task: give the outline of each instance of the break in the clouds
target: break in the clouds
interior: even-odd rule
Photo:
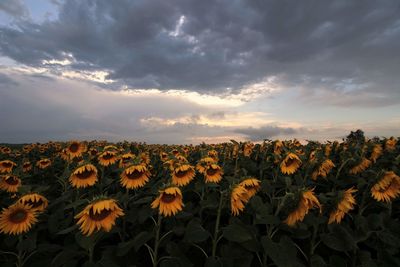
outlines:
[[[398,1],[300,1],[236,0],[201,1],[191,0],[125,0],[116,2],[104,0],[79,1],[75,0],[25,0],[11,1],[0,1],[0,47],[1,141],[25,141],[79,138],[136,139],[151,142],[199,142],[203,140],[218,141],[234,138],[257,141],[267,138],[340,138],[356,127],[364,127],[370,135],[399,135],[400,127],[396,124],[400,110],[400,5]]]

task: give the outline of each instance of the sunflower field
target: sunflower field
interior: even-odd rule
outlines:
[[[0,145],[0,266],[66,266],[102,266],[106,267],[129,266],[205,266],[209,267],[286,266],[400,266],[400,139],[393,138],[385,139],[348,138],[341,142],[309,142],[305,145],[296,140],[282,141],[265,140],[261,143],[235,142],[210,145],[206,144],[173,146],[126,142],[112,144],[105,141],[91,141],[49,142],[44,144]]]

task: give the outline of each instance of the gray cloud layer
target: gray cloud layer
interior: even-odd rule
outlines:
[[[37,24],[19,21],[19,29],[0,27],[0,53],[22,63],[34,66],[41,66],[42,60],[63,59],[66,53],[72,53],[76,61],[71,67],[77,70],[110,70],[110,78],[136,88],[157,88],[161,89],[180,88],[197,91],[221,93],[228,88],[237,89],[246,84],[255,82],[267,76],[278,75],[282,84],[291,88],[300,87],[304,96],[318,99],[316,92],[325,92],[324,96],[351,97],[361,95],[372,101],[372,105],[388,105],[400,101],[400,76],[398,72],[400,65],[400,13],[398,1],[297,1],[231,1],[163,0],[113,1],[99,0],[87,1],[67,0],[60,7],[58,19]]]

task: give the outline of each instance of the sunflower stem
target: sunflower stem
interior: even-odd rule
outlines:
[[[153,267],[157,267],[158,263],[158,253],[160,241],[160,235],[162,219],[162,217],[159,213],[158,218],[158,220],[156,226],[156,233],[154,246],[153,261]]]
[[[213,240],[212,251],[212,258],[215,258],[216,256],[217,245],[219,240],[218,241],[219,227],[222,210],[224,196],[223,192],[221,192],[219,205],[215,225]]]
[[[21,246],[18,246],[18,251],[17,258],[16,267],[23,267],[23,252],[20,247]],[[23,239],[22,235],[19,235],[18,238],[19,241],[19,245],[22,243]]]

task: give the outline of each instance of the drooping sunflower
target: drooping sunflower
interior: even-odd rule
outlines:
[[[90,164],[85,164],[75,169],[72,173],[69,178],[69,181],[72,186],[76,188],[83,188],[87,187],[92,186],[98,181],[98,173],[97,169],[94,165]]]
[[[194,179],[195,175],[195,171],[194,167],[188,164],[181,164],[181,165],[175,168],[172,172],[172,184],[179,186],[184,186],[188,184]]]
[[[280,155],[282,151],[284,144],[283,145],[282,141],[278,140],[276,140],[274,144],[274,154],[276,155]]]
[[[207,183],[211,183],[211,182],[215,183],[219,183],[222,179],[223,172],[222,168],[218,165],[213,163],[214,164],[208,165],[204,173],[205,181]]]
[[[119,164],[119,168],[124,168],[130,165],[131,163],[130,161],[135,158],[135,155],[129,152],[130,153],[126,153],[120,156]]]
[[[370,160],[375,163],[378,158],[383,154],[383,149],[381,144],[375,144],[373,148],[371,153]]]
[[[332,146],[329,144],[328,143],[325,147],[325,152],[324,150],[325,157],[329,157],[329,155],[330,155],[332,150]]]
[[[243,149],[243,154],[245,157],[249,157],[251,154],[253,150],[254,146],[254,144],[250,142],[249,143],[245,143]]]
[[[393,199],[397,198],[400,194],[400,177],[397,175],[392,171],[387,171],[383,176],[371,189],[371,194],[374,199],[381,202],[391,202]]]
[[[82,156],[83,153],[87,151],[87,146],[84,142],[76,141],[74,140],[69,143],[66,149],[66,153],[67,153],[70,159],[71,159]]]
[[[290,226],[294,226],[297,222],[302,222],[306,214],[308,214],[309,210],[313,208],[319,208],[321,213],[321,205],[319,201],[315,195],[312,188],[312,190],[308,190],[301,193],[300,199],[298,203],[297,208],[291,212],[285,220],[284,223],[285,223]]]
[[[46,158],[44,159],[42,159],[36,162],[36,166],[40,169],[44,169],[48,168],[51,164],[51,160]]]
[[[74,217],[78,220],[76,224],[80,226],[80,230],[83,235],[90,236],[93,232],[102,230],[106,232],[109,232],[115,224],[117,218],[123,216],[124,212],[118,205],[116,200],[112,199],[99,199],[94,201],[85,207],[83,211],[82,211]]]
[[[42,212],[47,208],[48,204],[48,199],[43,196],[39,194],[35,193],[29,193],[19,198],[18,202],[23,204],[25,205],[29,205],[33,211]]]
[[[31,162],[27,161],[25,163],[24,161],[22,168],[23,166],[23,172],[26,173],[32,170],[32,166]]]
[[[329,173],[335,166],[333,162],[329,159],[327,159],[322,162],[322,163],[312,174],[312,179],[315,180],[319,177],[321,177],[326,178]]]
[[[390,137],[392,138],[387,139],[385,143],[385,148],[387,151],[391,151],[395,150],[397,142],[397,141],[394,137]]]
[[[159,191],[159,196],[152,202],[151,207],[154,209],[158,208],[159,210],[159,214],[166,216],[171,216],[182,210],[184,205],[183,206],[182,195],[181,190],[177,187],[169,187],[167,188]]]
[[[99,160],[99,164],[106,167],[113,164],[117,162],[118,159],[116,155],[117,155],[117,152],[115,151],[109,151],[107,150],[105,151],[99,155],[98,160]]]
[[[255,178],[248,178],[239,183],[239,185],[243,186],[246,190],[247,194],[246,195],[247,200],[250,200],[251,196],[252,197],[260,190],[261,186],[261,181]]]
[[[1,177],[0,184],[0,189],[1,189],[10,193],[14,193],[19,191],[18,190],[21,185],[21,179],[18,177],[14,175],[5,175]]]
[[[368,168],[371,164],[371,161],[368,159],[364,157],[361,160],[361,162],[351,168],[349,171],[350,174],[358,174],[362,172]]]
[[[196,165],[196,170],[200,172],[202,174],[204,174],[206,170],[211,164],[215,163],[214,159],[210,157],[204,157],[206,158],[202,158]]]
[[[231,193],[231,199],[230,197],[231,205],[231,211],[232,215],[236,216],[240,214],[244,209],[245,205],[248,201],[248,193],[245,187],[239,184],[233,188],[233,189]]]
[[[7,208],[3,208],[3,209],[0,215],[0,233],[12,235],[17,235],[28,232],[35,223],[37,222],[36,213],[29,205],[25,205],[21,203],[17,202],[18,203],[12,205]]]
[[[122,186],[128,189],[136,189],[144,186],[149,180],[150,175],[150,171],[148,169],[145,164],[141,163],[142,164],[134,165],[130,166],[124,170],[121,174],[120,178],[120,182]]]
[[[10,160],[2,160],[4,161],[0,161],[0,173],[8,173],[12,172],[13,166],[14,168],[17,164]]]
[[[213,150],[208,151],[207,153],[208,157],[212,158],[217,164],[218,160],[219,162],[218,153],[217,151],[213,149]]]
[[[356,204],[356,201],[353,195],[353,193],[357,192],[357,190],[352,187],[342,193],[343,195],[335,210],[330,213],[330,215],[328,223],[329,224],[334,223],[332,222],[340,223],[341,221],[344,217],[349,211],[354,209],[354,205]]]
[[[284,174],[290,174],[288,175],[295,173],[300,166],[302,162],[299,157],[295,154],[293,153],[289,153],[281,163],[280,166],[281,172]]]

